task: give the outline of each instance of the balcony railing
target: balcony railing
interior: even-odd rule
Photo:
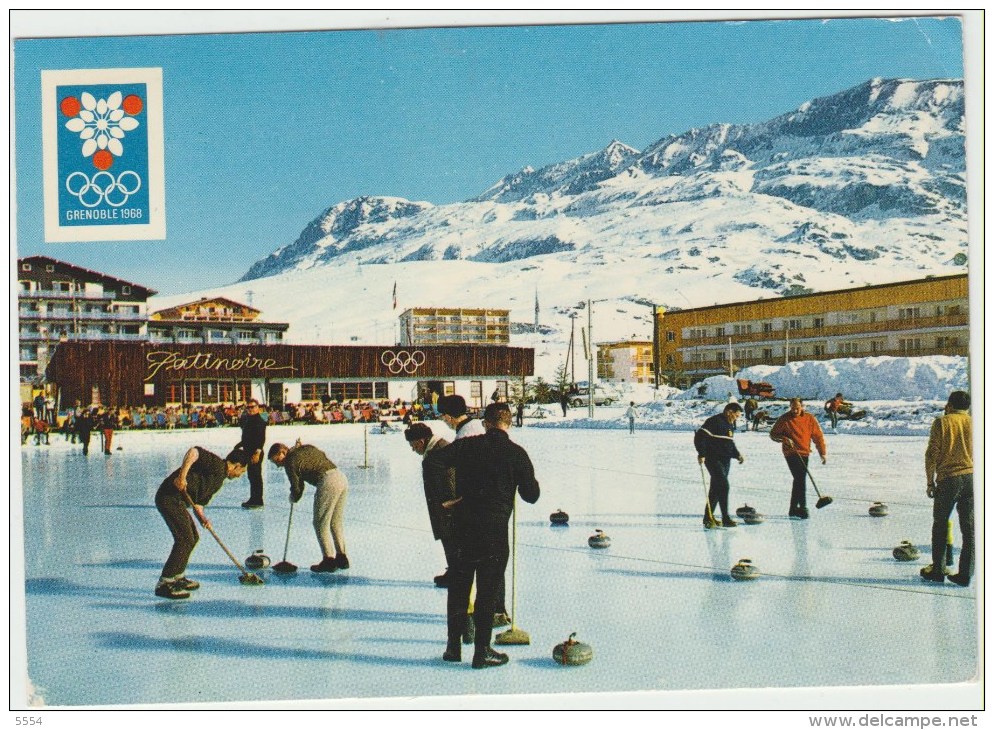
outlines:
[[[802,361],[819,361],[850,358],[864,358],[881,356],[904,357],[920,357],[936,355],[969,356],[969,347],[964,344],[960,346],[940,347],[922,347],[914,350],[888,349],[850,353],[833,353],[816,355],[808,353],[803,353],[789,356],[789,362]],[[784,357],[782,353],[771,357],[735,358],[732,362],[735,371],[748,367],[760,365],[771,365],[778,366],[784,364]],[[702,362],[684,361],[681,367],[689,372],[709,371],[728,372],[728,361],[709,360]]]
[[[89,320],[112,321],[145,321],[148,317],[142,313],[114,311],[110,312],[87,312],[83,311],[73,312],[69,310],[39,311],[19,310],[18,314],[19,318],[28,320],[67,321],[75,320],[80,321]]]
[[[783,342],[787,333],[786,339],[791,340],[827,337],[853,336],[890,331],[924,330],[942,327],[967,327],[969,317],[965,314],[901,319],[890,319],[881,321],[838,324],[786,330],[776,330],[768,332],[728,333],[722,335],[682,339],[683,346],[727,345],[729,337],[735,343],[760,342]]]
[[[41,333],[23,332],[18,334],[20,342],[47,342],[56,345],[63,337],[68,341],[148,341],[147,335],[141,334],[109,333]]]
[[[116,300],[118,295],[116,291],[90,292],[81,290],[72,292],[59,290],[46,290],[42,289],[26,290],[21,289],[17,291],[19,298],[41,299],[45,298],[68,299],[105,300]]]

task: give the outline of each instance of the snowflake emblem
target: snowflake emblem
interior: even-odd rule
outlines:
[[[123,96],[121,92],[116,91],[104,99],[96,99],[91,93],[83,92],[78,99],[69,95],[60,102],[60,110],[70,120],[65,123],[66,130],[79,134],[82,141],[82,156],[92,159],[93,166],[100,170],[107,170],[112,166],[115,158],[123,155],[124,149],[122,142],[127,133],[139,127],[139,121],[133,117],[142,111],[144,101],[136,95]]]

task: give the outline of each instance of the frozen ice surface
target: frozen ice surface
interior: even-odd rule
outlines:
[[[513,428],[511,437],[529,449],[543,493],[536,506],[518,502],[516,625],[531,635],[531,645],[507,647],[510,665],[480,672],[470,669],[471,647],[465,647],[463,664],[443,663],[446,594],[431,581],[445,567],[441,547],[432,538],[423,501],[420,462],[400,433],[369,433],[366,457],[362,426],[271,427],[268,442],[302,439],[325,450],[350,479],[346,524],[350,571],[316,576],[307,569],[320,558],[310,522],[312,487],[295,509],[287,558],[301,569],[291,577],[260,570],[267,584],[248,587],[209,533],[203,530],[186,575],[203,583],[188,601],[168,601],[151,593],[172,540],[152,501],[157,487],[191,445],[202,445],[223,456],[238,439],[238,429],[116,434],[111,457],[93,447],[88,457],[56,435],[49,446],[24,445],[22,449],[28,670],[37,700],[53,706],[272,701],[283,700],[870,685],[970,682],[978,670],[977,587],[923,585],[917,571],[928,562],[931,507],[923,485],[924,437],[829,435],[829,463],[811,465],[818,487],[835,502],[819,511],[809,488],[810,521],[785,518],[790,479],[777,446],[763,433],[740,433],[736,438],[747,462],[732,465],[732,510],[746,502],[767,516],[764,524],[711,531],[702,530],[703,487],[690,432]],[[290,515],[285,475],[266,464],[266,509],[249,512],[239,508],[249,491],[246,478],[228,482],[206,510],[216,530],[240,561],[261,547],[274,563],[281,559]],[[572,633],[593,647],[594,661],[580,668],[554,664],[552,649]],[[741,558],[751,558],[763,575],[753,582],[735,582],[728,571]],[[897,563],[890,550],[909,539],[923,554],[917,563]],[[586,539],[600,528],[613,540],[608,550],[591,550]],[[548,516],[560,507],[571,515],[569,527],[551,527]],[[872,519],[866,511],[875,500],[889,504],[890,516]]]

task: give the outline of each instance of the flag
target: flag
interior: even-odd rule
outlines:
[[[395,310],[397,307],[397,284],[395,280],[393,287],[393,309]]]

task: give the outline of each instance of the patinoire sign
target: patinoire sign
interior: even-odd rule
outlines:
[[[192,370],[226,372],[249,370],[262,373],[281,372],[292,372],[297,369],[291,365],[278,365],[274,358],[260,358],[249,353],[241,357],[219,357],[210,352],[200,352],[190,355],[186,355],[170,351],[153,351],[146,354],[147,366],[147,374],[144,380],[151,380],[161,371],[187,371]]]

